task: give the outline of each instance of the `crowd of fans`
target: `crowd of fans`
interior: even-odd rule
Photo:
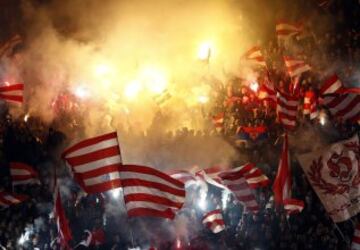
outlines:
[[[291,158],[293,181],[293,196],[305,201],[305,209],[299,214],[287,216],[285,212],[274,207],[271,186],[255,190],[256,196],[261,208],[258,214],[247,213],[232,195],[210,184],[198,183],[187,186],[187,199],[184,207],[173,221],[150,218],[127,218],[120,189],[97,195],[85,195],[73,181],[59,156],[71,137],[72,131],[60,129],[67,120],[61,118],[49,126],[33,116],[26,120],[11,117],[9,110],[2,110],[0,122],[0,189],[8,190],[29,195],[30,199],[20,204],[6,208],[0,207],[0,249],[58,249],[56,222],[52,218],[54,178],[58,177],[64,198],[63,202],[72,232],[73,239],[70,244],[75,249],[250,249],[349,249],[357,217],[338,225],[332,222],[310,185],[295,158]],[[213,129],[202,131],[194,131],[185,128],[174,133],[159,132],[157,128],[161,114],[154,119],[154,124],[146,133],[133,135],[130,131],[121,133],[126,145],[144,143],[148,148],[157,148],[157,155],[147,154],[146,148],[137,150],[149,165],[164,169],[169,168],[166,163],[171,162],[174,169],[182,169],[186,166],[194,166],[200,162],[208,167],[215,162],[207,160],[209,152],[213,154],[211,159],[220,162],[224,155],[234,155],[233,167],[248,161],[255,163],[271,181],[275,178],[281,145],[279,139],[283,131],[276,118],[276,111],[258,99],[257,92],[250,89],[247,81],[238,76],[229,76],[226,82],[222,83],[214,78],[208,79],[214,93],[210,101],[212,105],[209,116],[224,113],[224,122],[220,132]],[[360,34],[352,29],[341,33],[328,33],[318,38],[311,32],[304,38],[280,45],[274,38],[262,46],[268,67],[267,71],[259,70],[259,76],[257,80],[260,84],[267,78],[285,93],[293,86],[284,68],[281,56],[287,53],[298,54],[313,67],[301,77],[299,94],[303,95],[310,87],[316,92],[327,74],[329,62],[341,62],[342,72],[337,72],[344,81],[351,84],[360,60]],[[321,124],[319,119],[312,121],[303,114],[300,106],[297,129],[289,136],[295,138],[307,128],[333,141],[348,137],[359,132],[359,125],[332,119],[325,109],[326,124]],[[11,161],[24,162],[32,166],[39,172],[41,185],[32,185],[12,187],[8,166]],[[222,208],[227,230],[215,235],[200,224],[204,212],[218,207]],[[238,139],[243,126],[255,127],[259,125],[267,127],[267,136],[263,141]],[[204,207],[199,205],[200,200],[206,200]],[[232,147],[224,143],[224,138]],[[72,130],[81,129],[75,126]]]

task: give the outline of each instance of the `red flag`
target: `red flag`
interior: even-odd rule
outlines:
[[[225,229],[225,225],[222,214],[220,209],[217,209],[209,212],[203,217],[202,222],[205,226],[207,228],[211,230],[215,234],[220,232],[224,230]]]
[[[284,202],[284,208],[287,212],[288,215],[296,214],[301,213],[301,212],[304,208],[304,202],[302,200],[294,199],[285,199]]]
[[[276,103],[276,91],[273,85],[270,81],[266,80],[261,86],[259,91],[258,98],[261,100],[267,101],[270,105]]]
[[[321,87],[320,90],[320,95],[332,94],[337,93],[344,88],[343,85],[343,84],[336,74],[333,75],[327,79]]]
[[[355,93],[336,94],[330,95],[326,95],[323,99],[323,103],[328,109],[333,117],[340,119],[344,121],[348,121],[356,123],[360,120],[360,94],[353,92]]]
[[[300,76],[303,73],[307,71],[311,70],[311,67],[302,60],[293,58],[293,57],[288,56],[284,56],[284,60],[288,73],[290,77]]]
[[[18,162],[14,162],[10,163],[10,174],[12,178],[12,184],[15,185],[32,184],[39,183],[38,174],[32,167],[26,164]]]
[[[291,129],[295,128],[296,124],[297,116],[298,104],[299,102],[298,97],[290,96],[283,93],[282,94],[279,90],[277,97],[277,113],[279,120],[283,126],[287,129]]]
[[[175,218],[175,212],[181,208],[185,200],[185,192],[184,183],[181,182],[162,172],[150,167],[133,165],[123,165],[120,169],[120,176],[124,194],[124,200],[128,214],[130,217],[144,216],[161,217],[171,219]]]
[[[287,39],[293,36],[298,35],[302,32],[303,28],[303,25],[298,23],[292,23],[288,21],[278,21],[276,25],[276,34],[279,40],[280,39]]]
[[[82,141],[65,150],[62,156],[71,167],[76,179],[84,190],[88,193],[94,193],[103,192],[120,187],[121,185],[119,173],[119,169],[122,165],[120,150],[116,132],[106,134]]]
[[[305,93],[304,102],[303,112],[305,115],[309,115],[309,116],[311,120],[316,118],[318,116],[317,103],[317,99],[315,94],[314,91],[310,90]]]
[[[276,204],[279,205],[284,204],[284,200],[287,199],[291,198],[291,190],[292,182],[291,177],[290,160],[288,146],[288,136],[289,135],[285,134],[284,139],[280,162],[279,161],[278,171],[273,185],[274,199]]]
[[[22,104],[23,102],[23,97],[24,85],[22,84],[15,84],[11,85],[5,85],[0,87],[0,99],[2,99],[10,103],[18,104]]]
[[[245,59],[254,64],[265,67],[266,65],[265,59],[261,51],[260,47],[255,46],[245,53],[245,56],[244,54]]]
[[[69,227],[67,219],[65,215],[65,212],[62,206],[61,196],[60,195],[59,188],[57,187],[55,191],[55,201],[54,212],[54,216],[56,220],[58,232],[59,242],[60,240],[60,246],[66,249],[70,249],[68,243],[72,238],[71,231]]]
[[[25,195],[16,194],[3,191],[0,191],[0,206],[7,207],[9,206],[18,204],[28,199],[29,197]]]
[[[185,184],[188,182],[192,181],[196,181],[195,175],[187,171],[183,170],[178,170],[180,171],[172,171],[169,173],[168,171],[168,173],[171,177],[180,181]]]

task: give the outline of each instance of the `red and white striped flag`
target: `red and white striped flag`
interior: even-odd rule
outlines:
[[[207,228],[211,230],[215,234],[220,232],[224,230],[225,229],[225,225],[222,214],[220,209],[217,209],[210,212],[209,212],[203,217],[202,222],[205,226]]]
[[[23,99],[24,85],[22,84],[15,84],[11,85],[4,85],[0,87],[0,99],[10,103],[21,104],[23,103]]]
[[[183,170],[179,170],[177,171],[173,171],[168,173],[171,177],[180,181],[185,184],[192,181],[196,181],[196,179],[195,175],[187,171]]]
[[[223,172],[219,175],[222,181],[222,184],[227,187],[231,191],[232,191],[237,199],[244,204],[245,208],[251,212],[256,213],[259,211],[259,206],[252,191],[249,186],[248,182],[244,176],[244,173],[248,172],[252,168],[248,163],[246,165],[229,170]]]
[[[315,94],[314,91],[310,90],[305,93],[304,101],[303,112],[305,115],[309,115],[309,116],[311,120],[316,118],[318,116],[317,103],[317,99]]]
[[[323,105],[327,107],[330,112],[332,116],[343,121],[358,122],[360,119],[360,94],[356,93],[346,93],[342,94],[326,95],[323,99]]]
[[[209,178],[217,183],[221,184],[221,179],[219,176],[219,174],[225,169],[222,167],[218,166],[214,166],[212,167],[200,170],[196,172],[196,175],[204,180],[210,179]]]
[[[18,204],[28,199],[29,197],[25,195],[16,194],[3,191],[0,191],[0,206],[7,207],[9,206]]]
[[[185,191],[184,184],[168,175],[153,168],[145,166],[129,165],[123,165],[120,169],[120,174],[124,195],[124,200],[128,215],[132,217],[143,216],[161,217],[164,218],[173,219],[177,210],[181,209],[185,200]]]
[[[260,47],[256,46],[255,46],[245,53],[244,58],[245,56],[245,59],[252,63],[256,65],[265,67],[266,66],[266,62],[264,57],[261,51]]]
[[[356,226],[352,240],[351,250],[360,250],[360,223]]]
[[[277,174],[273,185],[274,198],[276,205],[280,205],[284,204],[284,200],[291,198],[291,193],[292,181],[291,177],[290,160],[288,145],[288,135],[286,134],[285,133],[283,146],[281,156],[279,163]]]
[[[293,23],[286,21],[278,21],[276,25],[276,34],[278,38],[279,39],[287,39],[293,36],[298,35],[303,31],[303,25],[298,23]]]
[[[284,60],[288,73],[290,77],[300,76],[301,74],[310,70],[311,70],[311,67],[302,60],[293,58],[293,57],[288,56],[284,56]]]
[[[261,187],[265,187],[269,185],[270,183],[270,181],[266,175],[264,175],[262,171],[254,165],[252,164],[253,166],[251,170],[250,170],[246,173],[244,173],[245,178],[249,186],[254,189]]]
[[[219,132],[223,130],[224,126],[224,114],[222,111],[221,113],[217,113],[219,114],[213,116],[212,119],[214,125],[216,130],[217,131]]]
[[[277,94],[277,113],[280,123],[287,129],[291,129],[295,128],[296,124],[298,107],[299,102],[298,97],[292,96],[282,93],[279,91]]]
[[[38,177],[38,173],[30,166],[26,164],[18,162],[14,162],[10,163],[10,174],[12,179],[12,183],[15,187],[15,185],[32,184],[40,184]]]
[[[302,200],[294,199],[286,199],[282,202],[284,203],[284,208],[289,216],[290,215],[301,213],[304,208],[304,202]]]
[[[22,39],[20,35],[17,34],[11,37],[11,38],[0,45],[0,57],[1,59],[7,57],[11,56],[12,52],[13,54],[13,50],[18,44],[22,43]]]
[[[64,249],[70,249],[68,243],[72,238],[70,227],[69,227],[67,218],[66,218],[64,209],[63,208],[59,189],[57,186],[55,190],[54,203],[54,217],[56,221],[58,232],[58,237],[59,243],[63,250]]]
[[[103,192],[120,187],[121,185],[119,170],[122,165],[121,155],[116,132],[113,132],[85,140],[78,143],[65,150],[62,156],[71,167],[75,178],[79,183],[80,186],[88,193],[94,193]]]
[[[323,85],[321,86],[320,91],[320,95],[332,94],[337,93],[344,88],[343,84],[336,74],[334,74],[326,80],[325,81]]]
[[[266,102],[272,103],[276,103],[276,91],[273,85],[270,81],[265,81],[262,85],[259,90],[258,98],[261,100],[268,101]]]

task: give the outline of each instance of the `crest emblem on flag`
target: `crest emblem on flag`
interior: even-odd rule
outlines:
[[[308,172],[310,179],[313,183],[316,186],[323,192],[326,194],[340,194],[349,193],[352,187],[357,188],[360,183],[360,175],[359,171],[360,165],[360,161],[359,157],[360,153],[360,146],[358,142],[349,142],[345,143],[343,148],[335,148],[327,158],[323,158],[321,155],[318,159],[313,161],[311,166]],[[323,169],[326,168],[326,172],[329,172],[328,177],[323,177]],[[331,180],[335,180],[336,184],[331,182]]]

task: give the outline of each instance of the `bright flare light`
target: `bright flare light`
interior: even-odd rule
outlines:
[[[326,123],[326,114],[324,112],[320,112],[319,117],[319,121],[322,126],[324,126]]]
[[[104,64],[100,64],[96,66],[95,69],[95,74],[99,76],[103,76],[109,73],[110,71],[110,67],[108,65]]]
[[[138,95],[141,90],[141,86],[140,82],[136,81],[132,81],[125,87],[125,91],[124,92],[125,96],[129,99],[133,99],[134,98]]]
[[[198,51],[198,58],[201,60],[208,60],[210,57],[213,50],[213,47],[211,43],[209,42],[205,42],[201,44],[200,45]]]
[[[90,92],[89,91],[86,87],[82,86],[77,86],[74,90],[74,92],[75,96],[76,96],[81,99],[84,99],[90,96]]]
[[[206,96],[202,95],[198,97],[198,99],[199,103],[204,104],[206,104],[209,100],[208,96]]]
[[[257,92],[259,88],[259,84],[256,82],[252,82],[250,85],[250,89],[255,92]]]
[[[28,113],[24,116],[24,122],[27,122],[30,116]]]
[[[145,85],[147,89],[156,94],[159,94],[163,92],[166,88],[167,84],[167,80],[166,76],[164,72],[156,68],[146,68],[140,73],[140,77],[142,81]]]
[[[120,188],[115,189],[111,190],[111,193],[114,199],[117,199],[119,197],[120,193]]]

